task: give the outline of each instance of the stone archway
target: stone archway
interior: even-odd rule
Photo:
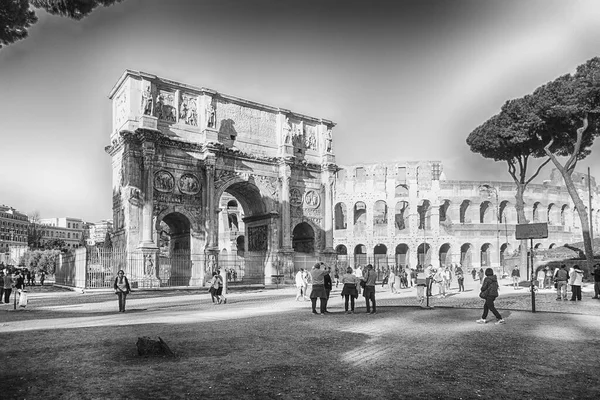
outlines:
[[[129,253],[142,252],[143,268],[129,269],[129,277],[153,283],[159,278],[153,272],[158,261],[160,240],[173,242],[180,250],[189,249],[192,266],[192,285],[203,285],[206,271],[228,268],[227,260],[234,256],[244,258],[243,276],[263,284],[272,282],[272,276],[282,270],[294,271],[293,227],[306,221],[314,231],[314,255],[327,262],[336,260],[333,245],[333,196],[334,176],[336,169],[332,131],[335,125],[332,121],[220,93],[202,86],[198,87],[138,71],[126,70],[109,95],[114,111],[107,152],[112,157],[114,244]],[[171,212],[177,212],[189,219],[189,231],[175,229],[180,236],[172,239],[165,228],[155,230],[155,224]],[[219,202],[224,193],[234,198],[242,211],[227,215],[222,213],[222,206],[227,210],[229,202]],[[229,228],[228,235],[220,236],[220,226]],[[173,218],[166,226],[178,224],[177,218]]]
[[[191,254],[191,225],[190,220],[186,216],[179,212],[174,211],[157,217],[156,222],[156,228],[159,248],[157,268],[158,278],[160,281],[160,286],[166,287],[183,286],[188,286],[193,283],[193,276]]]
[[[306,222],[302,222],[294,227],[292,235],[293,235],[292,246],[295,252],[300,253],[304,253],[311,254],[315,252],[315,233],[312,227]]]

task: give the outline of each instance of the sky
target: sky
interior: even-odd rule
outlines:
[[[404,160],[441,160],[447,180],[511,180],[504,162],[495,162],[470,152],[465,140],[471,131],[498,112],[506,100],[521,97],[600,54],[600,2],[593,0],[417,0],[413,1],[255,0],[126,0],[108,8],[101,7],[79,22],[37,11],[39,22],[30,28],[28,38],[0,49],[0,203],[27,213],[38,212],[42,218],[70,216],[91,222],[112,218],[111,159],[104,149],[109,143],[112,104],[107,95],[125,69],[140,70],[169,79],[309,115],[334,121],[334,149],[338,166]],[[578,170],[600,178],[600,149],[592,149],[592,155],[578,164]],[[541,174],[550,175],[550,165]]]

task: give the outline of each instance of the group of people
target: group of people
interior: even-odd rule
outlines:
[[[296,273],[295,282],[297,290],[296,301],[303,301],[309,298],[311,302],[312,309],[312,313],[323,315],[328,314],[327,305],[333,285],[331,268],[322,262],[318,262],[312,268],[310,272],[302,268]],[[376,314],[375,284],[377,277],[377,273],[373,270],[373,266],[369,263],[364,270],[359,266],[355,271],[352,267],[347,267],[346,272],[341,277],[335,272],[336,287],[338,282],[343,284],[341,295],[344,299],[345,311],[348,315],[355,312],[355,299],[362,293],[365,298],[367,313],[372,314]],[[312,285],[310,294],[308,294],[308,284]],[[319,311],[317,311],[317,301],[319,301]]]
[[[0,303],[9,304],[11,295],[14,289],[17,289],[16,293],[20,296],[19,303],[24,306],[24,304],[21,304],[26,296],[23,292],[27,284],[31,284],[27,270],[17,269],[10,267],[0,269]],[[43,279],[44,273],[42,273],[41,278],[43,283]]]
[[[584,271],[576,264],[568,268],[564,263],[560,267],[553,269],[547,266],[539,268],[533,275],[534,279],[532,283],[538,290],[545,289],[555,289],[557,294],[556,301],[582,301],[582,296],[581,289]],[[594,278],[594,294],[593,299],[600,299],[600,263],[596,263],[593,267],[591,274]],[[519,268],[516,264],[512,271],[511,275],[513,282],[513,288],[518,289],[520,280],[520,272]],[[569,287],[571,290],[571,298],[568,300],[568,295]]]

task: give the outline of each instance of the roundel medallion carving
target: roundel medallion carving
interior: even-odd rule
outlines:
[[[172,191],[174,187],[174,179],[171,173],[164,170],[160,170],[155,173],[154,178],[154,187],[157,191],[166,193]]]
[[[318,193],[314,190],[310,190],[305,193],[304,198],[304,202],[308,207],[315,208],[319,207],[320,201],[320,197]]]
[[[192,174],[186,173],[181,176],[178,182],[179,189],[183,193],[192,195],[197,194],[200,190],[200,184],[198,178]]]

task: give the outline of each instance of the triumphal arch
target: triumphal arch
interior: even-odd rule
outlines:
[[[112,102],[112,128],[107,153],[112,157],[114,246],[122,248],[129,254],[141,254],[142,266],[126,265],[142,287],[167,285],[195,286],[204,284],[210,273],[220,267],[235,268],[224,264],[234,253],[236,268],[243,260],[244,266],[240,273],[261,283],[270,283],[273,275],[292,276],[300,261],[319,259],[329,263],[334,259],[332,221],[333,184],[336,168],[332,145],[332,121],[246,100],[209,89],[177,82],[139,71],[126,70],[108,95]],[[175,271],[175,254],[183,254],[185,259]]]

